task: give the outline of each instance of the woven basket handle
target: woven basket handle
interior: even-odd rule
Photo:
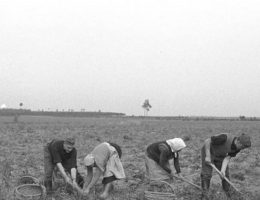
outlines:
[[[154,183],[162,183],[166,185],[171,189],[172,193],[174,193],[174,189],[172,185],[165,181],[158,180],[158,181],[153,180],[153,181],[150,182],[150,186],[151,185]]]
[[[41,185],[40,186],[42,190],[42,200],[45,200],[47,196],[46,191],[46,190],[45,186]]]

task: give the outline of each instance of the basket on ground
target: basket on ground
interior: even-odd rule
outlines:
[[[34,177],[29,175],[25,175],[25,176],[20,177],[18,181],[18,185],[29,184],[40,184],[40,181],[36,178]]]
[[[152,192],[151,187],[144,191],[144,194],[145,200],[175,200],[176,198],[175,194],[174,193],[174,189],[170,184],[165,181],[152,181],[150,184],[150,186],[156,185],[155,186],[161,185],[167,188],[167,191],[153,191]]]
[[[45,200],[46,198],[46,190],[44,186],[36,184],[22,184],[24,185],[19,185],[19,186],[15,188],[14,194],[15,196],[15,200]]]
[[[63,187],[65,188],[61,188],[61,187],[57,189],[54,195],[55,196],[55,200],[75,200],[77,199],[73,193],[68,193],[67,190],[67,186]]]

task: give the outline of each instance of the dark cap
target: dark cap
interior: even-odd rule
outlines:
[[[65,139],[64,142],[65,143],[69,145],[70,145],[74,146],[75,144],[75,138],[73,137],[69,137]]]
[[[244,133],[242,133],[238,138],[239,142],[246,148],[250,147],[251,145],[251,141],[250,136]]]

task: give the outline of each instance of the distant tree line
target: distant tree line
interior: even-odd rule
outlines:
[[[92,117],[111,116],[125,116],[125,114],[124,113],[108,112],[103,112],[99,111],[95,112],[86,112],[76,111],[76,112],[71,110],[67,111],[57,112],[59,111],[43,111],[45,110],[32,111],[29,109],[0,109],[0,116],[14,116],[16,119],[13,120],[16,122],[18,121],[18,117],[22,115],[35,116],[48,116],[75,117]]]

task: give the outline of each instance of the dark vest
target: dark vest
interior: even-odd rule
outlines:
[[[223,133],[221,134],[226,134],[227,136],[227,138],[225,142],[221,144],[215,144],[215,145],[211,143],[210,151],[212,156],[217,159],[221,159],[221,160],[225,158],[229,153],[235,153],[235,150],[232,150],[231,147],[233,141],[235,137],[236,136],[233,136],[228,133]]]

